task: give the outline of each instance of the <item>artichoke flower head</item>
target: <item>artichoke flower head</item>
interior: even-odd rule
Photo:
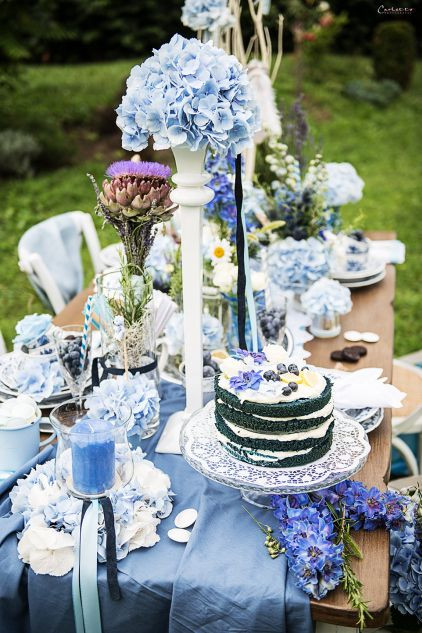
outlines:
[[[119,161],[111,164],[106,171],[106,177],[102,184],[102,190],[99,195],[99,204],[103,206],[113,215],[114,219],[131,220],[137,222],[143,222],[147,221],[162,222],[168,220],[175,209],[175,205],[171,201],[169,195],[171,188],[169,180],[172,171],[168,166],[155,162],[147,162]]]

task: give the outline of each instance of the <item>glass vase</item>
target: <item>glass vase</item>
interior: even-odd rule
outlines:
[[[96,315],[100,324],[102,355],[105,368],[110,370],[108,377],[118,374],[142,373],[158,392],[160,391],[160,379],[157,361],[154,307],[152,297],[152,280],[149,274],[141,275],[134,274],[123,279],[122,270],[101,274],[96,279],[98,296],[99,314]],[[142,432],[142,438],[151,437],[159,427],[159,413],[148,423],[148,427]],[[124,327],[119,330],[115,323],[119,317],[121,321],[123,315]]]
[[[238,301],[236,295],[223,294],[225,305],[225,314],[223,320],[228,350],[234,349],[239,347],[239,342],[237,321],[238,315]],[[264,311],[265,311],[265,291],[263,290],[258,292],[254,292],[254,298],[257,315]],[[246,318],[245,333],[246,343],[249,350],[252,350],[252,340],[251,327],[247,305],[246,302]],[[261,350],[262,347],[262,343],[259,339],[258,345]]]
[[[133,475],[133,460],[127,436],[127,427],[131,419],[132,412],[129,406],[121,405],[119,415],[111,419],[96,419],[87,417],[87,411],[77,398],[58,405],[50,414],[50,421],[57,434],[58,441],[55,462],[55,472],[57,483],[76,497],[90,499],[106,496],[130,482]]]
[[[323,315],[311,315],[312,321],[310,328],[310,332],[317,338],[332,338],[337,336],[341,333],[340,316],[338,312],[330,312]]]

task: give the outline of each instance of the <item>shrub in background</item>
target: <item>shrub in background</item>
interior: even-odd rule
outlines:
[[[356,79],[346,83],[342,93],[354,100],[370,102],[379,107],[386,107],[401,94],[402,90],[399,84],[392,80],[386,79],[380,81],[376,81],[369,79]]]
[[[4,130],[0,132],[0,175],[24,177],[31,175],[33,170],[33,161],[40,152],[40,146],[33,136],[17,130]]]
[[[416,41],[414,28],[410,23],[402,21],[383,22],[376,28],[374,37],[373,48],[373,58],[375,75],[377,79],[390,79],[396,82],[404,89],[408,88],[410,84],[416,56]]]

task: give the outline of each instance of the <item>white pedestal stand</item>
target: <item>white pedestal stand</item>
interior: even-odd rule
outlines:
[[[206,148],[194,151],[185,146],[172,148],[178,172],[172,177],[177,187],[170,195],[171,200],[179,205],[181,222],[184,331],[184,348],[186,399],[186,409],[170,416],[163,434],[167,436],[169,441],[178,439],[183,422],[195,411],[203,407],[203,386],[202,382],[203,362],[202,329],[202,290],[203,278],[202,227],[203,205],[211,201],[214,195],[213,191],[204,185],[212,178],[203,172]]]

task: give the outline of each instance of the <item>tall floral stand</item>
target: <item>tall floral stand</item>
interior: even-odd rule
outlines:
[[[181,232],[184,332],[184,348],[186,399],[186,408],[171,415],[164,432],[172,437],[178,437],[183,422],[195,411],[203,407],[203,383],[202,304],[203,267],[202,236],[203,206],[212,200],[214,193],[206,184],[212,178],[203,171],[206,151],[206,147],[192,152],[186,145],[173,148],[177,172],[172,178],[178,187],[170,193],[171,200],[179,205],[181,224]]]

